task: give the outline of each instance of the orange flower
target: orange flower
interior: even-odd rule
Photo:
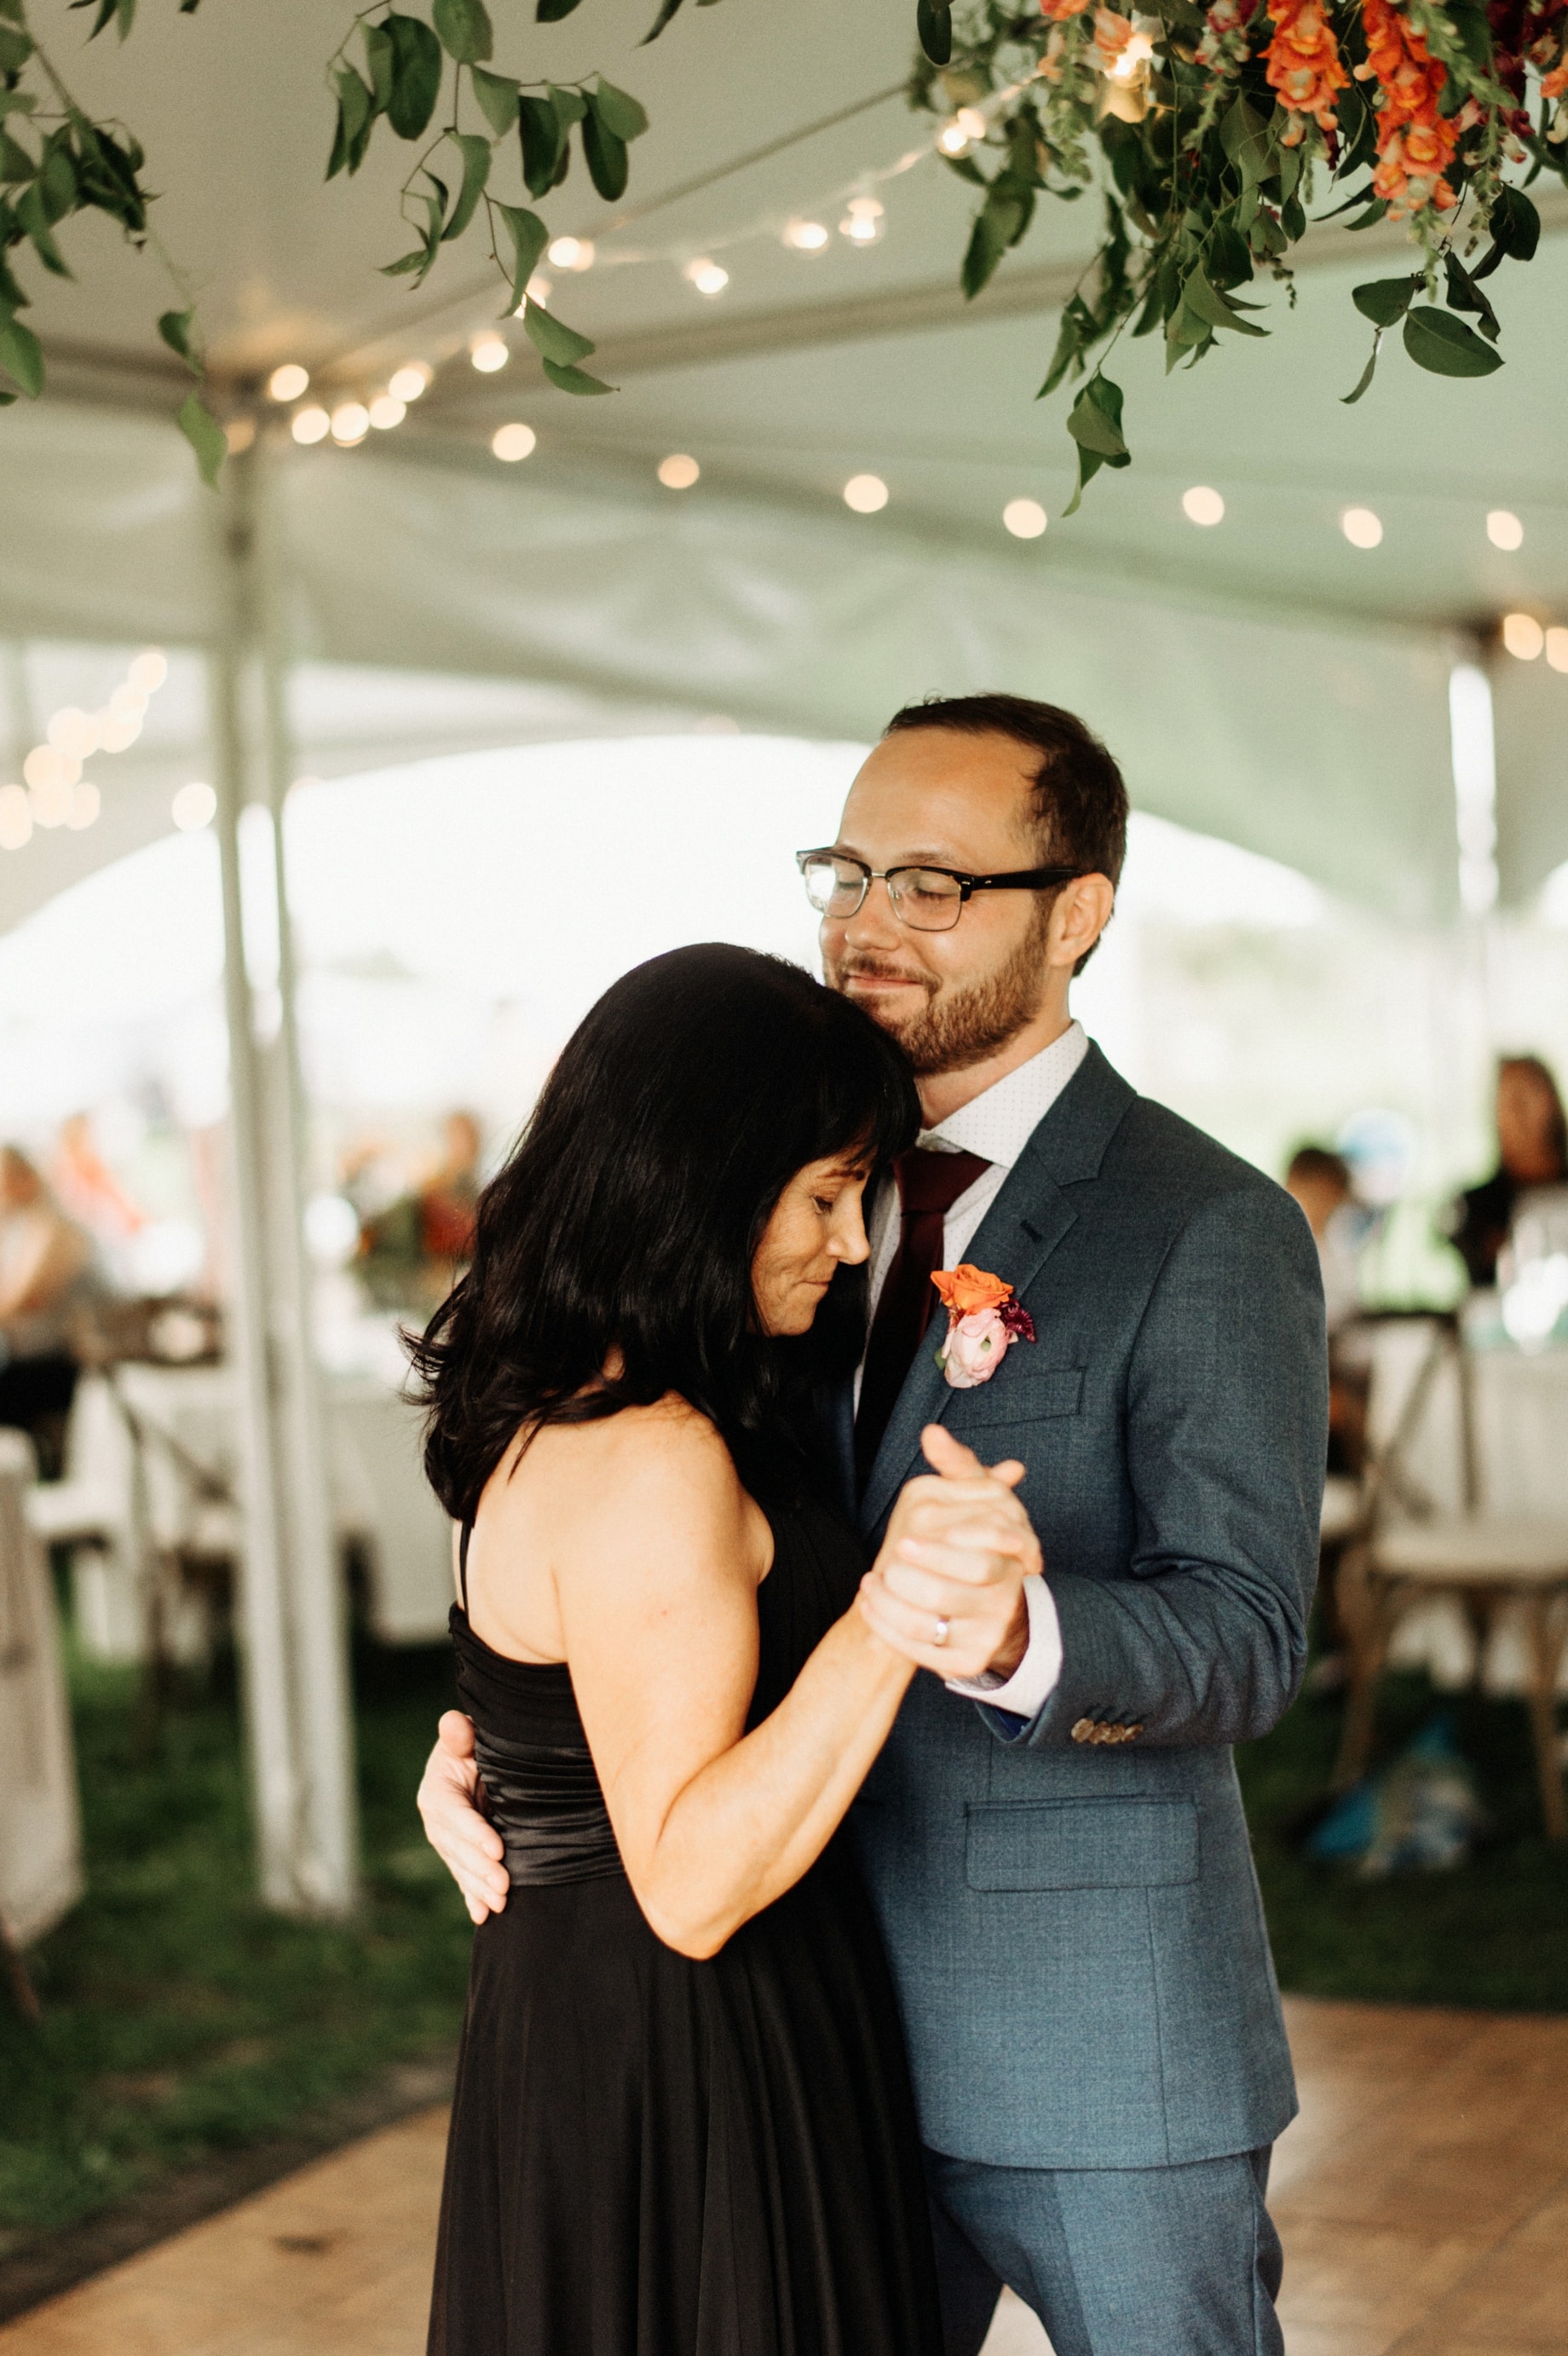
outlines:
[[[1568,62],[1558,66],[1543,76],[1541,86],[1542,96],[1549,100],[1555,100],[1568,91]]]
[[[1040,0],[1041,14],[1054,21],[1061,22],[1083,14],[1092,4],[1092,0]]]
[[[1445,174],[1455,154],[1460,134],[1459,123],[1439,113],[1439,102],[1446,82],[1446,67],[1431,57],[1425,40],[1391,0],[1361,0],[1368,51],[1367,63],[1356,69],[1357,78],[1375,81],[1378,158],[1372,179],[1373,191],[1387,203],[1391,219],[1407,218],[1428,208],[1439,213],[1452,209],[1456,199]]]
[[[1269,0],[1275,28],[1266,53],[1266,79],[1292,119],[1282,144],[1297,146],[1305,136],[1308,116],[1327,134],[1336,128],[1336,93],[1349,85],[1336,37],[1316,0]]]
[[[999,1306],[1013,1296],[1013,1286],[969,1263],[960,1263],[955,1269],[934,1271],[932,1280],[944,1306],[956,1317],[963,1317]]]

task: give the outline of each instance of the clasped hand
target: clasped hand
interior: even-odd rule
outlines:
[[[1043,1569],[1040,1545],[1015,1489],[1026,1468],[1014,1459],[988,1467],[943,1426],[929,1425],[923,1433],[923,1451],[934,1472],[911,1481],[899,1495],[877,1561],[861,1583],[860,1610],[877,1634],[893,1650],[945,1678],[971,1679],[993,1668],[1011,1675],[1028,1648],[1029,1622],[1022,1580]]]

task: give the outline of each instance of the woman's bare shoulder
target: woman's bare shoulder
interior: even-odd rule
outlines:
[[[725,1519],[743,1510],[745,1496],[727,1446],[712,1421],[673,1392],[650,1405],[627,1408],[595,1423],[547,1426],[537,1433],[521,1457],[519,1470],[533,1474],[539,1505],[577,1523],[674,1508]]]

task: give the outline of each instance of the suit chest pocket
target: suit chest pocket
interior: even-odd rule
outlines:
[[[1082,1410],[1084,1369],[1070,1367],[1030,1368],[1028,1362],[1032,1345],[1021,1342],[1012,1346],[989,1381],[961,1395],[947,1420],[955,1430],[982,1424],[1026,1424],[1047,1419],[1077,1416]]]

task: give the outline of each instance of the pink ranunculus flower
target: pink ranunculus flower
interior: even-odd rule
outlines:
[[[1012,1339],[998,1308],[991,1307],[952,1321],[942,1359],[945,1378],[950,1387],[964,1389],[978,1387],[992,1376]]]

